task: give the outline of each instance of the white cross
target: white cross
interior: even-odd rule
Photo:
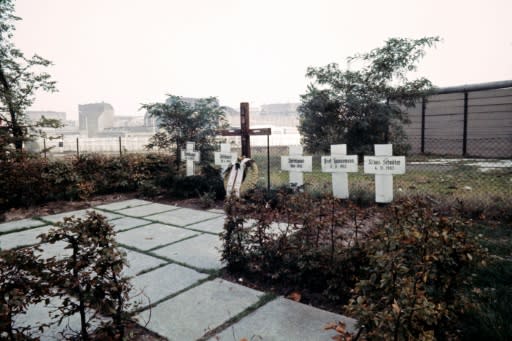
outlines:
[[[289,146],[289,156],[281,156],[281,169],[285,171],[289,171],[289,182],[292,187],[302,186],[304,182],[303,179],[303,172],[312,172],[312,156],[303,156],[303,146]]]
[[[375,187],[376,203],[390,203],[393,199],[393,174],[405,174],[405,156],[392,156],[392,144],[374,144],[375,152],[375,156],[364,156],[364,172],[368,174],[375,174]]]
[[[215,160],[215,164],[221,166],[223,173],[227,168],[228,166],[234,163],[236,163],[237,159],[237,154],[233,152],[231,152],[231,145],[227,143],[223,143],[222,145],[221,143],[221,151],[219,152],[215,152],[214,154]]]
[[[187,142],[186,145],[186,150],[181,153],[182,160],[186,160],[186,176],[190,176],[194,175],[194,162],[200,162],[200,153],[199,151],[195,151],[195,143],[193,142]]]
[[[321,158],[322,172],[328,172],[332,173],[332,177],[333,197],[344,199],[349,199],[348,172],[358,172],[358,159],[357,155],[347,155],[347,148],[346,144],[339,144],[337,145],[331,145],[331,156],[322,156]]]

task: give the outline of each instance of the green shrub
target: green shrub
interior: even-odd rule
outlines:
[[[30,329],[36,326],[14,326],[14,320],[16,316],[25,313],[28,305],[42,301],[45,295],[49,292],[49,288],[46,282],[42,276],[42,263],[34,254],[33,249],[29,248],[14,250],[0,251],[0,339],[5,340],[23,340]]]
[[[286,191],[268,194],[262,191],[253,191],[241,199],[230,197],[225,204],[226,218],[225,227],[221,237],[224,243],[222,257],[227,263],[228,271],[249,273],[270,282],[306,288],[313,292],[326,294],[334,301],[346,301],[349,297],[349,292],[359,275],[359,271],[366,262],[364,253],[360,249],[359,223],[364,212],[350,204],[329,196],[322,198],[315,198],[305,193],[294,193]]]
[[[45,264],[50,274],[48,283],[57,289],[59,295],[73,295],[76,300],[65,298],[59,310],[63,316],[72,316],[76,314],[80,315],[81,328],[78,334],[82,340],[88,340],[90,333],[89,329],[91,316],[87,316],[87,308],[93,308],[96,314],[112,318],[108,321],[101,320],[101,328],[108,334],[108,338],[123,340],[125,332],[124,327],[127,321],[126,309],[128,305],[128,294],[131,287],[127,278],[120,276],[126,261],[125,256],[118,247],[113,226],[109,224],[104,216],[91,211],[85,219],[70,217],[64,218],[63,222],[58,223],[56,228],[41,236],[42,241],[52,244],[58,242],[64,242],[71,251],[71,255],[60,260],[51,259]]]
[[[421,199],[398,202],[390,207],[384,223],[365,245],[369,260],[365,276],[355,285],[353,297],[346,307],[348,312],[358,319],[360,326],[364,326],[365,337],[370,340],[444,340],[457,338],[457,322],[463,312],[475,307],[468,293],[474,268],[484,260],[484,252],[477,238],[467,234],[467,222],[460,220],[455,212],[448,215],[442,215]]]
[[[212,166],[207,165],[202,167],[201,175],[187,176],[175,177],[172,189],[170,192],[171,195],[178,198],[196,198],[208,193],[214,193],[215,199],[220,200],[224,198],[226,193],[225,192],[223,180],[220,174],[220,170]]]
[[[87,200],[91,195],[133,191],[139,191],[146,196],[150,196],[162,189],[172,188],[174,181],[174,171],[171,165],[171,158],[167,156],[155,155],[128,155],[121,157],[108,157],[95,154],[83,154],[79,159],[50,161],[38,158],[22,158],[6,160],[0,163],[0,212],[13,207],[26,207],[56,200],[74,200],[78,199]]]

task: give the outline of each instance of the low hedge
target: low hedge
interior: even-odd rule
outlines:
[[[440,210],[421,198],[402,199],[386,207],[361,208],[349,202],[329,197],[313,197],[305,193],[281,192],[270,197],[257,191],[240,200],[232,198],[226,202],[225,209],[227,215],[223,234],[223,257],[229,271],[236,275],[262,278],[271,286],[283,286],[318,293],[331,299],[333,303],[346,305],[344,312],[356,318],[366,340],[413,340],[456,339],[460,336],[457,323],[465,311],[476,307],[471,290],[474,269],[485,264],[486,254],[477,237],[468,232],[469,221],[455,211]]]
[[[172,187],[175,176],[175,171],[172,165],[173,158],[165,155],[151,154],[141,155],[137,154],[118,157],[111,157],[94,154],[84,154],[77,159],[67,160],[55,160],[51,161],[38,158],[30,158],[0,161],[0,212],[15,207],[26,207],[56,200],[69,200],[86,199],[91,195],[136,191],[151,184],[163,189]]]

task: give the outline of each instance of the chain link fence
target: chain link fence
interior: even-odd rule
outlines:
[[[512,201],[512,158],[476,158],[418,154],[412,153],[406,156],[406,174],[394,176],[394,186],[395,196],[408,195],[426,195],[435,198],[448,198],[464,200],[473,200],[488,201],[499,200]],[[288,155],[288,146],[272,146],[267,157],[267,147],[252,147],[252,157],[259,166],[259,185],[264,188],[270,184],[271,189],[288,185],[289,179],[289,172],[281,170],[281,156]],[[304,173],[304,190],[315,193],[332,193],[332,180],[331,173],[322,173],[321,168],[321,157],[327,154],[313,154],[313,171]],[[373,197],[375,178],[373,174],[365,174],[363,170],[362,158],[357,173],[349,173],[349,190],[352,196],[364,195]],[[438,144],[446,148],[446,141],[440,140]],[[499,149],[501,144],[497,143],[495,147]]]

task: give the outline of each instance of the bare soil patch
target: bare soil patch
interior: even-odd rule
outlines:
[[[3,219],[5,222],[41,216],[56,214],[64,212],[90,208],[100,205],[136,198],[142,199],[154,202],[179,206],[180,207],[198,209],[206,209],[199,198],[184,199],[180,200],[176,199],[172,199],[160,196],[149,198],[144,198],[138,197],[137,193],[118,193],[116,194],[100,195],[94,196],[86,201],[55,201],[36,206],[25,208],[13,208],[5,212]],[[217,201],[211,208],[223,209],[223,201]],[[0,222],[3,220],[0,217]]]

